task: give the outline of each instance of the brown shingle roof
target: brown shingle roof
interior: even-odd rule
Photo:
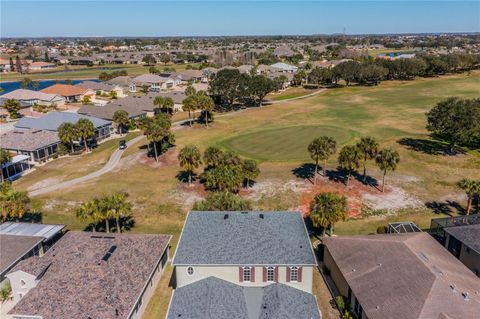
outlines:
[[[127,318],[142,290],[169,243],[171,236],[161,235],[127,234],[104,234],[72,231],[67,233],[42,257],[28,259],[19,263],[13,270],[32,272],[36,275],[48,268],[39,281],[36,287],[30,290],[9,313],[18,315],[34,315],[41,316],[45,319],[78,318],[87,318],[118,319]],[[115,250],[106,262],[101,259],[112,246],[116,246]]]
[[[451,318],[477,318],[480,313],[480,280],[468,269],[437,242],[428,233],[417,233],[413,234],[355,236],[347,237],[325,238],[324,243],[354,294],[358,299],[369,319],[375,319],[394,318],[399,319],[438,318],[442,315]],[[469,301],[464,300],[463,293],[468,293]],[[455,290],[450,287],[454,284]]]
[[[11,150],[34,151],[41,148],[54,144],[61,143],[57,133],[50,131],[38,129],[15,129],[5,133],[0,136],[0,146],[5,149]]]

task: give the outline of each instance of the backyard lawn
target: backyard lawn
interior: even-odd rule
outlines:
[[[217,117],[212,126],[206,129],[203,125],[186,126],[175,131],[177,145],[161,157],[158,163],[145,156],[144,141],[128,148],[118,167],[95,180],[34,199],[34,205],[42,214],[44,222],[60,222],[75,230],[86,227],[74,217],[74,208],[82,201],[103,193],[127,190],[134,205],[135,232],[174,234],[173,244],[177,242],[186,213],[196,200],[200,200],[206,195],[200,186],[189,187],[178,181],[177,175],[181,169],[176,159],[179,149],[188,144],[195,144],[202,150],[211,145],[215,145],[238,152],[244,156],[260,160],[261,173],[253,188],[241,192],[252,201],[255,209],[283,210],[300,209],[310,193],[326,189],[336,189],[358,197],[359,201],[364,200],[360,193],[368,188],[368,195],[378,207],[386,206],[385,212],[369,218],[352,218],[335,226],[335,234],[369,234],[390,221],[411,220],[426,228],[431,218],[444,216],[448,213],[457,214],[465,201],[464,194],[454,186],[460,178],[480,176],[480,152],[471,151],[455,156],[442,155],[445,145],[430,139],[425,128],[425,113],[440,100],[450,96],[479,97],[480,72],[468,74],[406,81],[392,81],[369,87],[352,87],[335,89],[304,99],[254,108]],[[375,187],[363,186],[356,180],[351,189],[346,189],[340,182],[320,178],[315,188],[301,173],[302,167],[311,162],[305,150],[309,142],[319,135],[331,135],[341,145],[355,142],[359,137],[368,135],[376,138],[382,147],[392,147],[400,153],[401,161],[396,172],[387,175],[387,191],[384,195]],[[106,155],[96,158],[96,164],[67,158],[64,162],[53,162],[44,166],[46,178],[64,177],[73,178],[82,167],[92,170],[106,160]],[[149,306],[146,318],[164,318],[170,292],[166,287],[164,278]],[[41,180],[40,172],[27,175],[14,184],[19,188],[27,189]],[[370,162],[366,168],[374,181],[381,180],[381,172]],[[326,164],[334,174],[336,167],[336,155]]]

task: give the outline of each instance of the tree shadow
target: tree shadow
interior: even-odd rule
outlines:
[[[435,201],[430,201],[425,203],[425,206],[433,211],[433,213],[438,214],[443,214],[451,216],[455,211],[459,213],[460,214],[466,214],[466,210],[461,204],[456,201],[452,201],[448,200],[443,202]]]
[[[358,172],[354,172],[353,174],[352,172],[352,177],[359,181],[360,182],[366,185],[374,187],[378,189],[379,188],[379,184],[377,179],[367,174],[364,182],[364,179],[363,174],[361,174]],[[346,180],[346,175],[345,178]]]
[[[177,180],[178,180],[183,183],[188,183],[189,179],[189,175],[187,171],[181,170],[176,176]],[[195,173],[194,172],[191,176],[192,183],[198,180],[198,175]]]
[[[347,179],[348,173],[344,170],[342,168],[338,167],[337,170],[327,170],[327,174],[326,174],[329,179],[330,180],[339,183],[343,183],[345,184]]]
[[[459,148],[455,148],[452,150],[449,145],[438,141],[432,140],[423,139],[415,138],[403,138],[396,142],[401,145],[406,147],[407,149],[431,155],[452,155],[464,154],[465,152]]]
[[[17,222],[34,223],[42,223],[43,217],[41,212],[34,211],[32,212],[28,212],[24,214],[21,218],[16,218],[13,220]]]
[[[293,169],[292,172],[297,178],[306,179],[313,183],[313,180],[315,172],[315,165],[311,163],[304,163],[300,165],[300,166]]]

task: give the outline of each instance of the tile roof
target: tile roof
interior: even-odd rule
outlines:
[[[65,225],[55,224],[28,223],[21,222],[5,222],[2,224],[0,224],[0,235],[32,236],[41,237],[46,241],[51,239],[65,228]]]
[[[42,242],[43,238],[42,237],[26,236],[20,236],[12,235],[0,234],[0,272],[3,276],[4,272],[5,272],[20,259],[22,258],[29,252],[37,245]]]
[[[394,318],[398,319],[439,318],[442,314],[453,319],[475,318],[480,312],[480,280],[458,260],[445,249],[432,237],[426,233],[413,233],[415,234],[375,235],[325,238],[324,243],[354,294],[358,299],[369,319],[375,319]],[[469,300],[464,300],[463,293],[468,293]]]
[[[12,272],[21,270],[37,276],[43,274],[37,285],[24,296],[9,313],[17,315],[33,315],[40,316],[44,319],[83,318],[121,319],[128,317],[149,278],[169,244],[171,236],[159,235],[98,233],[69,231],[42,257],[35,257],[24,260],[15,266]],[[113,245],[116,249],[107,261],[101,259]]]
[[[72,96],[81,95],[87,93],[88,89],[72,85],[64,84],[55,84],[42,90],[40,91],[44,93],[55,94],[57,94],[63,96]]]
[[[244,287],[213,277],[209,277],[175,290],[170,305],[167,319],[182,318],[211,319],[296,319],[321,319],[315,296],[292,287],[277,283],[264,287]]]
[[[262,265],[316,265],[316,262],[302,216],[299,212],[208,212],[192,211],[187,216],[173,262],[174,265]]]
[[[480,224],[476,224],[474,225],[469,225],[453,227],[448,227],[444,228],[445,232],[453,236],[467,246],[475,251],[480,254]]]
[[[43,116],[39,118],[35,118],[25,117],[21,118],[14,126],[17,128],[25,128],[40,129],[52,131],[57,131],[58,127],[62,124],[68,122],[76,124],[81,118],[89,119],[93,124],[97,128],[111,124],[111,122],[98,118],[90,116],[84,115],[68,112],[55,112],[50,112]]]
[[[11,150],[34,151],[45,147],[54,144],[61,143],[57,133],[50,131],[38,129],[15,129],[5,133],[0,136],[0,146],[5,149]],[[2,224],[0,227],[4,226]]]

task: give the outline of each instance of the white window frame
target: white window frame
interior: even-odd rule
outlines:
[[[267,267],[267,282],[275,282],[275,267],[271,266]]]
[[[299,268],[295,266],[290,268],[290,281],[294,282],[298,282],[298,274]]]
[[[190,266],[188,268],[187,266],[186,272],[188,276],[193,276],[195,274],[195,270],[194,267]],[[191,269],[191,274],[190,272]]]
[[[247,266],[244,266],[242,272],[243,270],[243,281],[246,282],[251,282],[251,267]]]

